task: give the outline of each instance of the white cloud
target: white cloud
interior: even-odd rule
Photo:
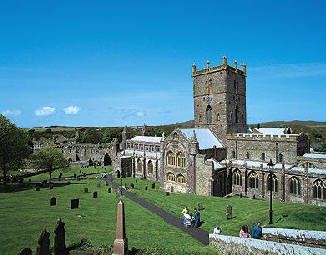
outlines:
[[[5,116],[17,116],[21,114],[21,111],[19,110],[6,110],[1,113]]]
[[[53,114],[54,114],[56,109],[54,107],[46,106],[47,107],[43,107],[40,109],[35,110],[35,115],[38,116],[47,116]]]
[[[137,113],[136,111],[136,116],[141,117],[142,117],[146,114],[144,112],[138,111]]]
[[[77,106],[69,106],[65,108],[64,109],[65,114],[71,114],[69,115],[73,114],[77,114],[79,111],[81,109]]]

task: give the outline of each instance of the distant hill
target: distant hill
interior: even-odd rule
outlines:
[[[297,126],[316,127],[326,127],[326,122],[312,121],[311,120],[307,121],[294,120],[292,121],[276,121],[266,122],[260,123],[261,126],[268,127],[280,127]],[[257,124],[253,124],[251,125],[255,125]]]

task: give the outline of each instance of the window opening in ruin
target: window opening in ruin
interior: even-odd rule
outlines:
[[[212,108],[209,104],[206,109],[206,118],[207,124],[211,124],[212,122]]]

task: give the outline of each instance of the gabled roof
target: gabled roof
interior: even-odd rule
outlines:
[[[186,129],[180,129],[180,131],[184,134],[187,139],[191,139],[191,138],[193,135],[193,131],[195,131],[198,143],[199,143],[199,149],[201,150],[214,148],[212,147],[216,146],[217,148],[221,148],[225,147],[223,145],[208,128],[190,128]]]
[[[160,142],[162,138],[162,137],[145,136],[144,136],[136,136],[131,139],[129,140],[133,141],[140,142],[157,143],[161,143]]]
[[[253,131],[253,133],[258,133],[270,135],[280,135],[285,134],[286,129],[284,128],[254,128]]]

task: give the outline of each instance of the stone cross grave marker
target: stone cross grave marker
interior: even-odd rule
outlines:
[[[49,237],[50,237],[49,231],[48,233],[45,229],[41,232],[40,238],[39,236],[38,244],[36,250],[36,255],[49,255],[50,241]]]

